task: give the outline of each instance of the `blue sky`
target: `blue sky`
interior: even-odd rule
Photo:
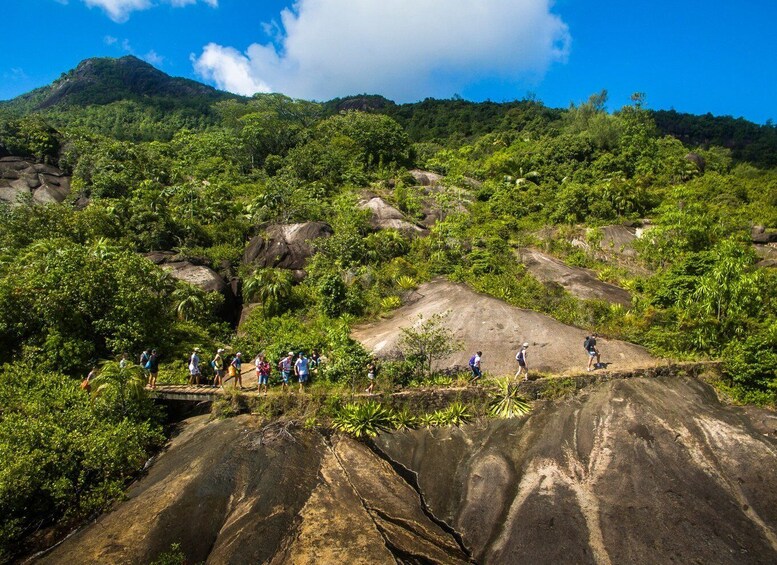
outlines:
[[[295,3],[279,0],[1,0],[5,24],[0,40],[0,99],[7,99],[49,83],[87,57],[135,54],[170,74],[194,79],[236,92],[277,91],[297,97],[320,100],[365,92],[382,94],[399,102],[457,95],[473,100],[510,100],[532,95],[554,108],[585,101],[590,94],[608,89],[611,110],[628,103],[631,92],[645,92],[649,108],[742,117],[761,123],[777,116],[777,1],[767,0],[739,2],[715,0],[618,2],[608,0],[299,0]]]

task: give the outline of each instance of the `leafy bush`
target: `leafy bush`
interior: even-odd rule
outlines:
[[[21,538],[32,531],[61,519],[77,519],[103,508],[121,495],[127,480],[140,471],[152,451],[164,440],[154,412],[142,407],[143,399],[128,399],[135,407],[121,406],[114,395],[101,395],[99,402],[91,402],[88,394],[79,388],[77,381],[56,373],[40,374],[35,367],[25,365],[5,365],[0,371],[0,475],[0,557],[8,558]]]

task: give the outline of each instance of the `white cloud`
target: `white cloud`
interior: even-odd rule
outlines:
[[[159,66],[163,64],[165,58],[156,53],[153,49],[142,56],[142,59],[149,63],[153,65]]]
[[[265,44],[253,43],[243,54],[233,48],[211,43],[205,46],[201,55],[193,58],[196,72],[223,89],[244,94],[269,90],[280,92],[296,97],[322,99],[365,92],[382,94],[397,101],[415,100],[428,96],[447,97],[472,85],[491,80],[512,83],[541,78],[552,63],[566,60],[571,40],[567,25],[551,11],[551,0],[342,0],[299,0],[293,8],[282,10],[280,23],[264,24],[264,31],[273,40]]]
[[[113,37],[115,36],[106,35],[103,40],[106,45],[113,45],[117,43],[118,39],[119,38]]]
[[[231,47],[223,47],[212,43],[206,45],[201,56],[197,59],[192,53],[191,58],[196,72],[202,77],[215,83],[220,87],[239,94],[251,95],[257,92],[270,92],[270,87],[264,82],[253,77],[250,67],[250,60]]]
[[[97,7],[103,9],[111,20],[120,23],[127,21],[132,11],[145,10],[154,6],[151,0],[82,0],[89,7]],[[165,0],[174,7],[182,7],[193,4],[201,1],[215,8],[218,7],[218,0]]]

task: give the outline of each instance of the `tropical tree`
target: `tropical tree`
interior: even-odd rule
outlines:
[[[134,364],[128,364],[122,368],[120,363],[113,361],[107,361],[102,366],[97,376],[91,382],[92,398],[106,397],[115,400],[120,410],[120,415],[124,417],[128,414],[131,402],[142,400],[145,396],[145,390],[146,380],[142,368]]]
[[[257,299],[261,303],[264,314],[273,314],[279,312],[288,302],[292,295],[293,277],[287,269],[265,268],[256,271],[245,280],[243,287],[244,298],[248,301]]]
[[[401,329],[401,335],[399,346],[406,358],[415,361],[420,372],[424,376],[431,376],[434,362],[445,358],[462,349],[463,345],[460,341],[456,340],[453,332],[444,325],[445,321],[449,315],[450,311],[440,314],[434,314],[424,322],[423,315],[419,315],[417,325]]]

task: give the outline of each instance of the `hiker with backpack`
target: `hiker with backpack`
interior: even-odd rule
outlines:
[[[225,375],[224,366],[224,360],[222,354],[226,351],[222,348],[219,348],[211,363],[214,373],[214,378],[213,387],[223,387],[223,380]]]
[[[190,385],[200,385],[200,381],[201,373],[199,365],[200,361],[199,355],[200,349],[199,347],[195,347],[191,356],[190,357],[188,366],[190,375],[189,382]]]
[[[271,365],[267,360],[264,353],[260,353],[254,361],[257,379],[257,391],[263,390],[263,391],[266,396],[268,389],[268,385],[271,369]]]
[[[600,363],[600,355],[596,346],[597,342],[596,337],[598,337],[598,333],[594,333],[590,336],[586,336],[583,346],[588,356],[587,371],[591,372],[593,366],[594,369],[599,367]],[[596,364],[593,363],[596,358]]]
[[[234,387],[243,390],[242,379],[242,352],[237,352],[235,356],[231,361],[229,370],[230,376],[234,377]]]
[[[151,389],[156,389],[156,382],[159,369],[159,356],[156,349],[152,349],[150,355],[148,359],[144,365],[144,369],[148,372],[149,376],[149,385]]]
[[[278,369],[281,374],[282,384],[282,390],[285,391],[288,389],[288,384],[291,377],[293,365],[294,353],[290,351],[287,356],[280,360],[278,364]]]
[[[146,366],[149,360],[151,353],[149,349],[145,349],[141,354],[139,360],[139,365],[143,371],[147,381],[147,384],[150,384],[149,377],[149,372]]]
[[[518,369],[514,377],[519,377],[522,372],[526,372],[525,373],[523,381],[528,381],[529,377],[528,372],[528,368],[526,358],[527,349],[529,346],[529,342],[524,342],[520,350],[516,355],[516,360],[518,363]]]
[[[469,365],[472,372],[472,376],[467,383],[473,383],[482,377],[481,366],[481,362],[482,352],[478,351],[469,359]]]
[[[304,392],[304,386],[307,382],[309,377],[309,359],[304,354],[304,352],[299,352],[298,358],[294,365],[294,371],[298,379],[299,385],[299,391],[300,393]]]

